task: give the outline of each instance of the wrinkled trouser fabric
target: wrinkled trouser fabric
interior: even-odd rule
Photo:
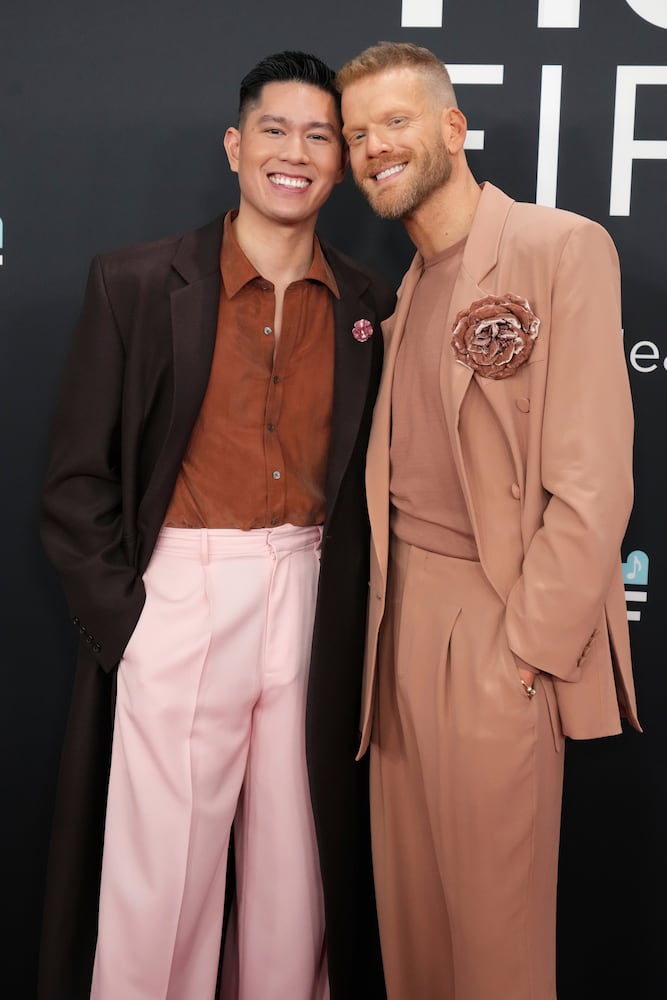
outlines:
[[[392,539],[388,597],[379,648],[377,701],[371,749],[371,800],[373,855],[382,950],[389,1000],[554,1000],[556,892],[563,762],[562,739],[551,681],[545,674],[536,679],[537,696],[526,698],[504,631],[504,606],[477,562],[436,555]]]
[[[225,957],[235,965],[233,996],[243,1000],[327,1000],[323,905],[304,751],[305,698],[318,576],[321,528],[282,527],[255,531],[163,529],[145,577],[146,604],[120,664],[103,861],[98,938],[91,1000],[213,1000],[219,959],[229,837],[234,821],[237,882],[235,953]]]

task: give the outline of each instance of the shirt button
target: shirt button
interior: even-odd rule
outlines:
[[[277,525],[279,522],[279,518],[277,517],[273,517],[271,520],[271,524],[273,525]]]
[[[272,423],[268,423],[267,425],[267,429],[270,431],[274,431],[275,427],[276,426]]]
[[[280,380],[279,376],[275,375],[273,377],[273,382],[274,384],[278,384]]]
[[[271,327],[267,326],[265,326],[263,330],[263,333],[267,336],[271,335],[273,331]]]
[[[279,480],[281,477],[281,472],[277,470],[273,471],[272,476],[274,480]]]

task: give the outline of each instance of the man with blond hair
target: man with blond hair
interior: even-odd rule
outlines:
[[[554,1000],[556,883],[563,767],[563,737],[588,738],[620,733],[623,715],[638,729],[619,551],[631,507],[633,415],[622,345],[618,261],[612,241],[599,224],[567,212],[516,202],[489,183],[477,184],[463,152],[467,126],[445,68],[435,54],[411,44],[379,43],[346,64],[337,75],[354,180],[380,217],[401,218],[418,251],[402,283],[395,315],[384,324],[386,359],[369,442],[366,481],[372,537],[370,599],[360,757],[370,744],[373,855],[383,957],[389,1000]]]

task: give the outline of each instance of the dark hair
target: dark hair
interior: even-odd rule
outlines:
[[[316,56],[298,51],[284,51],[264,58],[245,75],[240,86],[238,122],[240,128],[249,110],[260,102],[264,85],[275,82],[296,82],[311,85],[329,94],[333,99],[338,120],[342,124],[340,109],[340,96],[335,83],[335,72]]]

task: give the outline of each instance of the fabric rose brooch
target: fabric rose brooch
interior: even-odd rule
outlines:
[[[538,333],[540,321],[532,311],[526,299],[511,293],[500,296],[488,296],[472,303],[469,308],[458,313],[455,319],[451,341],[456,361],[471,369],[481,376],[493,379],[502,379],[511,375],[528,360]]]
[[[373,327],[369,320],[363,319],[359,319],[353,325],[352,333],[355,339],[360,342],[367,342],[373,334]]]

